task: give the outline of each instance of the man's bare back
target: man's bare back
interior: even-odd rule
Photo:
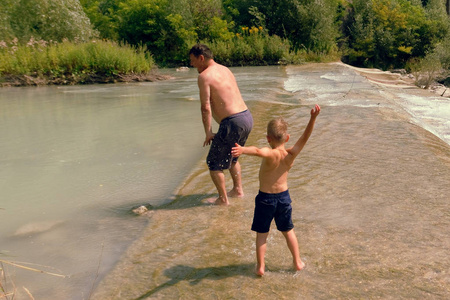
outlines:
[[[208,89],[209,91],[209,101],[211,105],[212,115],[216,122],[220,124],[221,120],[227,117],[243,111],[247,109],[247,107],[242,97],[234,76],[228,68],[212,61],[209,65],[199,76],[198,81],[200,89],[204,89],[205,96],[208,98]]]

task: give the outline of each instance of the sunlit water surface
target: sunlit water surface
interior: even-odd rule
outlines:
[[[254,262],[253,235],[248,229],[252,211],[252,198],[257,191],[256,177],[260,160],[242,157],[244,182],[249,198],[225,211],[189,204],[215,191],[204,167],[203,129],[201,123],[195,71],[181,72],[162,70],[176,78],[165,82],[65,87],[50,87],[3,89],[0,96],[0,167],[0,259],[67,276],[63,278],[10,266],[6,268],[21,295],[23,285],[38,299],[87,299],[92,290],[117,262],[128,246],[143,235],[151,240],[151,246],[146,246],[147,267],[172,279],[152,288],[159,275],[149,278],[147,294],[120,293],[126,298],[149,296],[176,298],[217,296],[243,299],[270,292],[257,292],[240,281],[235,286],[225,278],[238,276]],[[352,262],[354,250],[366,248],[377,252],[376,261],[400,269],[412,268],[404,263],[417,258],[394,250],[415,247],[426,231],[428,244],[421,247],[433,261],[423,266],[425,276],[448,283],[448,261],[443,252],[449,245],[447,234],[449,218],[448,196],[450,125],[450,100],[416,89],[400,89],[375,86],[350,69],[338,64],[293,67],[249,67],[233,69],[242,92],[255,118],[255,128],[248,142],[265,147],[264,127],[269,119],[282,114],[292,126],[291,133],[294,139],[306,123],[308,111],[317,102],[323,108],[314,134],[296,168],[290,172],[290,188],[296,201],[294,220],[298,227],[297,234],[306,245],[301,248],[312,273],[299,281],[278,268],[290,260],[278,236],[269,237],[268,261],[273,264],[270,280],[279,285],[270,295],[302,299],[294,286],[321,277],[327,290],[303,291],[314,298],[363,296],[350,290],[339,292],[340,277],[331,282],[324,270],[336,271],[342,266],[351,265],[352,274],[346,273],[345,278],[350,284],[383,271],[377,269],[366,275],[357,265],[372,265],[369,257],[358,257],[358,264]],[[199,285],[197,295],[179,285],[175,291],[168,287],[179,284],[184,276],[196,284],[209,275],[226,283],[230,291],[221,294],[217,286]],[[235,255],[240,264],[210,269],[211,260],[199,258],[200,253],[210,253],[211,258],[217,251],[226,253],[223,258]],[[152,204],[157,213],[150,218],[133,216],[131,209],[142,204]],[[110,278],[99,290],[97,299],[111,298],[107,293],[122,284]],[[174,199],[173,193],[183,183],[191,196],[159,211]],[[408,216],[422,219],[398,218],[397,212],[410,209]],[[403,229],[417,226],[420,232],[410,233]],[[172,243],[179,240],[180,249],[174,249]],[[276,252],[284,253],[280,257],[269,259]],[[402,262],[390,260],[403,255]],[[379,298],[383,292],[368,294]],[[413,291],[408,297],[422,296]],[[375,288],[369,284],[365,288],[370,291]],[[220,246],[213,244],[220,237]],[[393,239],[388,232],[396,232]]]

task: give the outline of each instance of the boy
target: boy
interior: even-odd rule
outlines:
[[[238,157],[242,154],[262,157],[262,161],[259,174],[260,190],[255,200],[255,208],[253,222],[251,230],[256,231],[256,244],[257,264],[255,272],[258,276],[264,275],[265,267],[264,257],[266,250],[266,242],[270,227],[271,221],[275,218],[277,229],[282,232],[285,238],[289,249],[293,257],[294,268],[298,271],[303,269],[305,265],[300,258],[297,239],[293,229],[293,225],[291,215],[292,210],[291,201],[288,190],[287,179],[288,172],[292,166],[295,158],[303,148],[310,136],[313,130],[316,118],[320,112],[320,106],[316,104],[312,110],[310,120],[302,135],[292,148],[285,149],[285,144],[289,139],[289,134],[287,134],[287,123],[281,118],[270,121],[267,128],[267,140],[271,148],[266,147],[258,148],[253,146],[243,147],[237,144],[232,149],[232,157]]]

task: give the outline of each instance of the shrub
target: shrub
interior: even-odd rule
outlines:
[[[143,74],[149,72],[154,66],[153,59],[146,54],[144,47],[136,48],[107,41],[93,41],[86,43],[76,43],[66,40],[61,43],[48,43],[42,40],[38,41],[32,39],[25,45],[16,44],[12,43],[0,42],[0,75],[11,74],[11,75],[34,74],[41,74],[49,76],[58,76],[66,74],[77,75],[82,74],[92,73],[110,76],[118,74],[133,74],[131,73]]]

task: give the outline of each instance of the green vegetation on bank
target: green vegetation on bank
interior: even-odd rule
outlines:
[[[154,66],[154,62],[151,56],[145,52],[145,48],[133,48],[129,46],[121,46],[114,42],[97,40],[83,43],[76,43],[65,40],[59,43],[55,42],[49,43],[43,40],[38,40],[30,39],[26,45],[20,44],[15,39],[10,43],[0,42],[0,76],[12,76],[25,75],[50,79],[57,78],[66,78],[75,83],[82,83],[91,80],[92,76],[101,76],[106,78],[120,75],[143,74],[149,73]]]
[[[404,68],[411,72],[427,68],[428,75],[443,76],[450,71],[447,50],[450,42],[450,0],[216,0],[0,0],[0,41],[9,46],[16,40],[18,48],[23,48],[32,40],[42,40],[52,45],[65,39],[73,43],[72,55],[80,58],[85,56],[86,49],[93,39],[116,42],[116,49],[135,50],[138,57],[144,48],[149,59],[153,58],[158,66],[187,66],[189,62],[187,54],[193,44],[200,42],[210,45],[217,61],[229,66],[250,65],[261,65],[339,60],[356,66],[386,69]],[[15,70],[27,71],[39,56],[28,48],[20,55],[2,57],[13,60],[0,67],[2,75],[14,65],[22,65],[21,58],[25,67],[15,66]],[[105,69],[102,55],[90,57],[99,60],[90,66],[92,72],[126,73],[130,67],[123,62]],[[64,66],[49,70],[36,68],[34,72],[62,74],[68,70],[85,70],[85,63],[75,67]],[[39,62],[45,66],[52,66],[52,62]],[[35,58],[26,58],[27,53],[33,54]],[[95,64],[99,65],[99,70],[93,69]]]

